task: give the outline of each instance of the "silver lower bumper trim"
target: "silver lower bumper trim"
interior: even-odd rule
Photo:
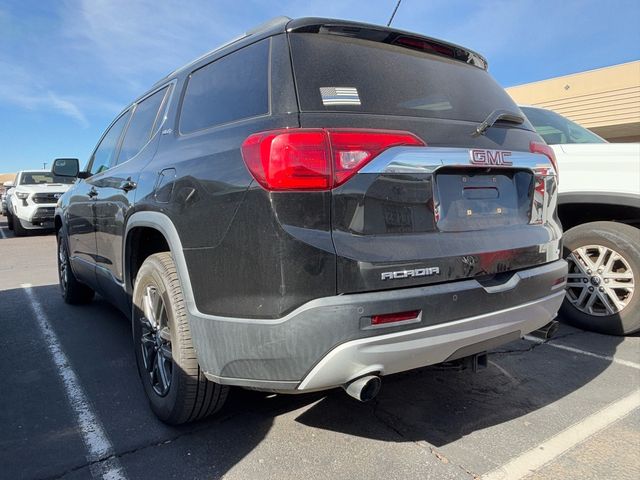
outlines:
[[[330,388],[344,384],[356,378],[373,373],[384,375],[396,373],[445,361],[460,349],[517,331],[522,336],[545,325],[554,318],[564,298],[564,290],[553,294],[531,302],[506,309],[442,324],[432,325],[427,327],[355,340],[339,345],[322,358],[300,383],[297,390],[314,390]]]

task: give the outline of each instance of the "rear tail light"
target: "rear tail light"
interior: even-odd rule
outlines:
[[[251,135],[242,144],[243,159],[254,178],[267,190],[327,190],[343,184],[368,162],[387,149],[396,146],[425,146],[424,142],[410,132],[378,130],[336,129],[306,129],[300,128],[269,131]]]
[[[559,176],[559,172],[554,151],[551,147],[544,143],[531,141],[530,144],[530,152],[545,155],[549,160],[552,166],[552,171],[547,168],[535,168],[535,184],[533,196],[531,222],[533,224],[543,224],[547,216],[546,211],[548,204],[547,179],[549,175],[555,175],[557,183]]]
[[[395,313],[379,315],[375,315],[371,317],[371,325],[379,325],[400,322],[418,319],[421,311],[419,310],[413,310],[415,311],[410,311]]]
[[[554,169],[555,173],[558,178],[559,174],[559,171],[555,154],[552,148],[548,145],[544,143],[530,141],[530,152],[535,153],[542,154],[548,157]]]

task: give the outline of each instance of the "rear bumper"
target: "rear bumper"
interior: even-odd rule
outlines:
[[[538,300],[500,311],[460,320],[445,324],[426,327],[414,330],[347,342],[335,348],[324,357],[305,377],[298,387],[299,390],[318,390],[344,384],[352,380],[371,373],[382,375],[392,374],[481,352],[516,339],[547,324],[556,314],[564,298],[564,290]]]
[[[192,336],[201,367],[209,379],[225,384],[292,392],[332,388],[369,373],[385,375],[437,363],[492,348],[533,331],[553,319],[564,298],[564,283],[556,282],[567,274],[566,262],[562,260],[514,273],[509,280],[498,286],[484,286],[474,279],[422,287],[328,297],[311,301],[280,319],[247,319],[220,317],[189,311]],[[420,321],[408,324],[371,328],[370,322],[371,315],[421,309]]]

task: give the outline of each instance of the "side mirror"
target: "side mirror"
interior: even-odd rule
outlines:
[[[52,172],[54,176],[69,177],[77,178],[79,173],[79,160],[75,158],[59,158],[54,160],[52,167]]]
[[[3,187],[7,188],[5,189],[13,188],[14,186],[14,185],[13,181],[7,181],[3,183]]]

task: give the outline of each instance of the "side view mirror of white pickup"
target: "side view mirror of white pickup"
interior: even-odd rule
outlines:
[[[6,189],[13,188],[15,186],[13,182],[14,181],[7,181],[3,183],[3,185],[5,188]]]

